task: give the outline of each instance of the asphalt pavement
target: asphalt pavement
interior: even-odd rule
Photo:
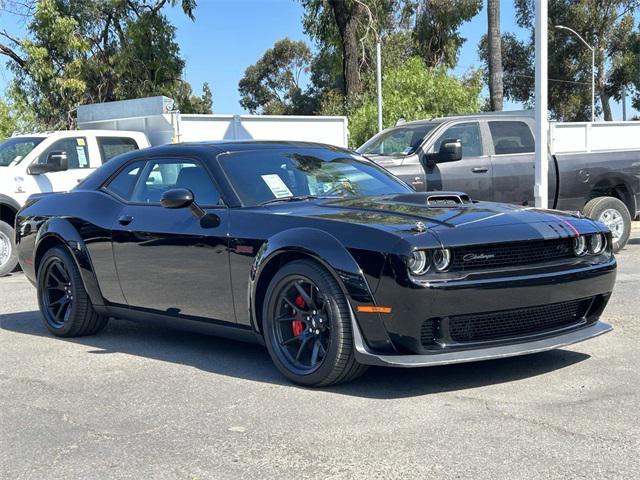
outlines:
[[[628,247],[618,255],[619,273],[615,291],[602,319],[614,325],[614,332],[570,348],[523,357],[470,364],[407,370],[371,368],[364,377],[353,383],[322,390],[305,389],[290,384],[279,375],[263,348],[237,342],[113,320],[104,332],[94,337],[66,340],[50,337],[41,322],[34,290],[21,273],[0,279],[0,477],[4,479],[121,479],[404,478],[540,479],[545,478],[614,479],[640,478],[640,227],[638,221]]]

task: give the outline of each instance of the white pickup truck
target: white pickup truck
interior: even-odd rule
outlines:
[[[98,130],[80,130],[13,136],[0,143],[0,277],[14,270],[17,264],[17,259],[14,246],[14,231],[13,227],[16,214],[29,196],[36,193],[66,191],[71,189],[97,168],[115,156],[133,150],[145,148],[150,145],[146,135],[142,132]]]

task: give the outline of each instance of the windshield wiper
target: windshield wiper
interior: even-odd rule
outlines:
[[[330,196],[308,195],[300,195],[298,196],[291,196],[271,199],[260,203],[259,205],[265,205],[278,202],[288,202],[301,201],[313,199],[336,199],[342,197],[336,196]]]

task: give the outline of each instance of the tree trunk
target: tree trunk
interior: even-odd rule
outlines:
[[[357,33],[358,24],[358,20],[363,11],[361,5],[355,2],[348,2],[344,0],[327,0],[332,8],[342,43],[344,86],[344,93],[347,98],[362,91],[362,87],[359,69],[359,45]]]
[[[611,108],[609,102],[610,98],[608,94],[606,92],[602,91],[601,92],[599,96],[602,107],[603,115],[605,121],[612,121],[612,113]]]
[[[489,81],[490,103],[492,111],[503,111],[503,78],[500,25],[500,4],[499,0],[488,0],[487,12],[488,16],[488,39]]]

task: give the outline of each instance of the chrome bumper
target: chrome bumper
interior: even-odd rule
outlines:
[[[465,350],[420,355],[416,354],[403,355],[377,354],[368,351],[354,317],[352,314],[352,323],[354,335],[355,356],[357,361],[363,364],[378,366],[384,366],[410,368],[470,362],[496,359],[535,353],[556,349],[602,335],[612,330],[612,326],[600,321],[581,328],[553,336],[520,343]]]

